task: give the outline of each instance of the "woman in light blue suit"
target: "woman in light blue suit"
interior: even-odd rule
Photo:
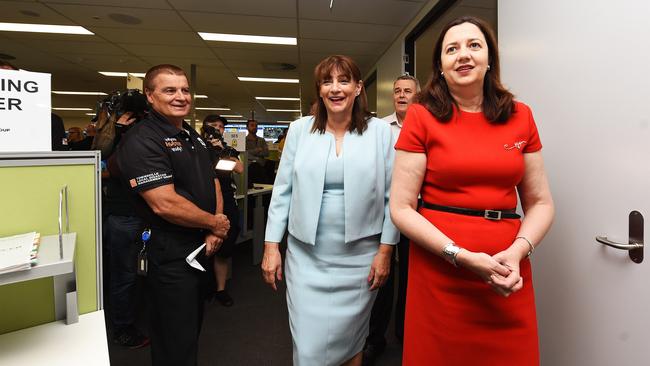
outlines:
[[[312,116],[299,119],[290,125],[273,191],[268,217],[262,268],[265,281],[277,290],[276,280],[282,280],[282,260],[278,247],[286,229],[289,233],[286,260],[287,298],[292,336],[294,365],[361,365],[361,353],[368,331],[368,323],[377,288],[383,285],[390,270],[390,259],[394,244],[398,239],[398,232],[391,221],[388,203],[394,153],[392,135],[388,124],[370,116],[359,69],[351,59],[345,56],[330,56],[316,65],[315,76],[318,99],[312,109]]]

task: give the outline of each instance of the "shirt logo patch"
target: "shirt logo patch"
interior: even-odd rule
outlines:
[[[162,173],[156,172],[133,178],[135,179],[130,179],[129,182],[132,188],[134,188],[137,186],[145,184],[162,180],[171,179],[174,177],[168,173]]]
[[[165,146],[174,152],[182,152],[183,148],[181,142],[177,140],[178,139],[171,137],[173,138],[165,138],[164,141]]]
[[[511,146],[508,144],[504,144],[504,149],[509,151],[510,150],[516,149],[521,150],[523,147],[527,142],[528,141],[522,140],[521,141],[517,141]]]

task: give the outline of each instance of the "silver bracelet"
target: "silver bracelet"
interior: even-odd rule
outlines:
[[[526,256],[526,257],[530,257],[533,253],[535,248],[533,244],[527,238],[523,236],[517,236],[515,239],[515,240],[520,239],[522,239],[528,244],[530,249]]]
[[[453,242],[451,242],[444,247],[442,251],[443,256],[448,262],[452,264],[456,267],[458,267],[456,260],[458,254],[462,248],[458,246]]]

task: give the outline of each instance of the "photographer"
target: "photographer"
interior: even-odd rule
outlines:
[[[136,259],[139,248],[137,244],[145,224],[137,215],[128,193],[120,180],[120,173],[115,162],[115,151],[124,133],[132,126],[144,118],[147,109],[146,98],[136,90],[130,90],[123,92],[114,92],[99,103],[97,111],[97,135],[93,142],[93,149],[102,150],[102,161],[107,168],[102,171],[103,185],[103,207],[105,212],[104,231],[104,248],[108,258],[108,295],[107,313],[112,329],[112,342],[131,348],[137,348],[148,345],[150,339],[134,326],[137,305],[136,286],[137,282],[136,267]]]
[[[223,135],[225,129],[226,119],[216,114],[205,116],[201,130],[203,139],[209,144],[213,159],[213,163],[221,188],[223,199],[223,212],[228,218],[231,224],[229,232],[220,249],[215,253],[213,267],[215,276],[216,288],[213,295],[213,299],[228,307],[233,305],[233,300],[225,288],[228,271],[228,260],[232,255],[240,231],[239,222],[239,211],[235,198],[236,187],[232,178],[232,171],[239,174],[244,171],[243,163],[238,159],[239,153],[224,142]],[[232,162],[235,164],[228,164],[224,162]]]

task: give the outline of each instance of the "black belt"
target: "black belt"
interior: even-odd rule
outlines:
[[[448,206],[439,205],[426,202],[422,201],[422,207],[429,209],[434,210],[465,215],[483,217],[489,220],[514,219],[519,219],[521,216],[515,212],[515,209],[497,210],[481,210],[464,208]]]

